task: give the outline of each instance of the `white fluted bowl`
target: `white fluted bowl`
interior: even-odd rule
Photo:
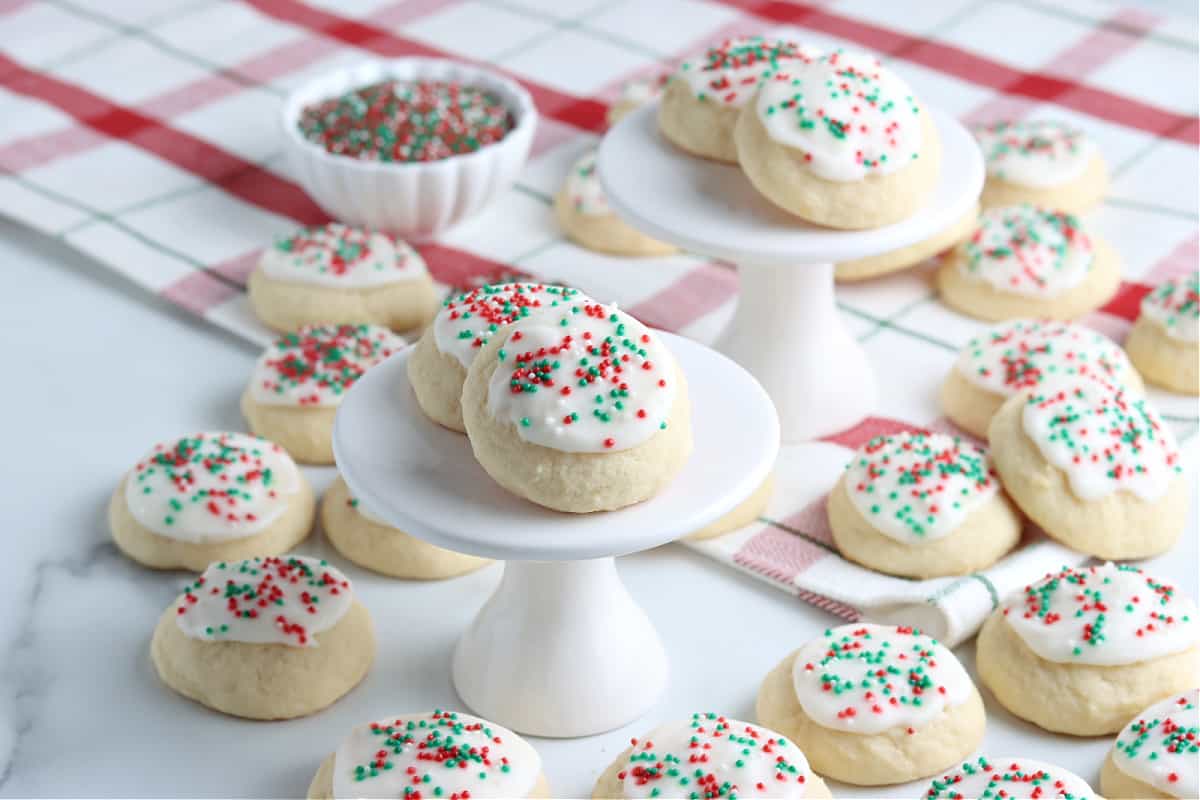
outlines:
[[[281,119],[291,172],[315,202],[332,217],[347,224],[380,229],[405,238],[428,238],[479,212],[495,197],[510,186],[527,160],[538,116],[530,95],[517,83],[487,70],[451,60],[414,57],[383,61],[370,61],[324,75],[291,92],[284,103]],[[453,82],[494,92],[513,114],[514,127],[503,139],[472,152],[432,162],[384,163],[331,154],[320,145],[306,140],[297,126],[302,110],[307,106],[383,80]]]

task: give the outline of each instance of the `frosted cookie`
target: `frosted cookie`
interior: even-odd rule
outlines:
[[[1088,235],[1074,215],[1027,205],[987,209],[980,215],[976,231],[944,261],[936,277],[942,301],[962,313],[991,322],[1021,317],[1038,317],[1063,320],[1072,319],[1099,308],[1109,300],[1120,284],[1119,258],[1103,240]]]
[[[772,473],[752,495],[727,514],[707,526],[685,538],[695,541],[699,541],[717,537],[746,526],[756,521],[766,511],[774,489],[774,476]]]
[[[1143,711],[1121,730],[1101,770],[1100,786],[1106,798],[1113,800],[1135,800],[1147,798],[1195,798],[1200,796],[1200,690],[1192,689],[1185,692],[1171,695]]]
[[[305,228],[279,240],[265,250],[248,280],[249,299],[256,314],[265,324],[283,333],[311,324],[375,324],[402,331],[423,327],[436,311],[437,295],[424,261],[407,243],[383,233],[331,223],[321,226]]]
[[[809,222],[840,229],[877,228],[903,220],[922,207],[937,183],[940,166],[940,145],[936,129],[909,86],[867,54],[838,51],[820,57],[795,61],[788,66],[786,79],[768,81],[740,115],[734,133],[738,162],[755,188],[777,206]]]
[[[310,800],[351,800],[374,798],[390,798],[460,800],[492,798],[550,798],[550,789],[537,751],[520,736],[494,723],[463,713],[436,710],[391,717],[355,727],[334,752],[323,761],[308,790]]]
[[[1007,493],[1019,507],[1049,535],[1076,550],[1102,558],[1125,560],[1150,557],[1169,550],[1184,530],[1189,494],[1175,438],[1147,400],[1096,378],[1075,378],[1051,382],[1007,401],[989,424],[989,439],[993,460]]]
[[[610,107],[605,118],[609,126],[614,126],[628,114],[644,105],[657,99],[661,96],[669,75],[663,74],[656,77],[638,78],[624,83],[621,87],[619,97]]]
[[[490,559],[481,558],[444,549],[410,536],[369,513],[351,494],[344,480],[339,475],[324,494],[321,503],[322,528],[328,540],[343,556],[362,567],[393,577],[413,579],[436,579],[452,577],[476,570],[491,563]]]
[[[373,662],[376,643],[368,611],[355,598],[349,581],[338,569],[318,559],[298,555],[213,563],[160,618],[151,642],[151,658],[162,681],[176,692],[213,709],[236,716],[254,719],[287,719],[314,713],[332,704],[360,682]]]
[[[1148,381],[1172,391],[1195,395],[1200,393],[1200,348],[1198,344],[1198,323],[1200,319],[1200,273],[1193,272],[1188,277],[1167,280],[1142,300],[1139,316],[1124,345],[1136,367]]]
[[[405,340],[379,325],[306,325],[298,332],[283,335],[265,350],[257,361],[249,384],[241,398],[241,410],[252,432],[280,444],[296,459],[304,463],[334,464],[331,439],[335,413],[345,393],[365,371],[406,346]]]
[[[616,509],[650,498],[671,482],[693,450],[686,381],[672,354],[649,328],[615,307],[589,302],[572,305],[567,315],[540,314],[518,321],[491,338],[470,367],[462,394],[462,416],[476,459],[499,484],[515,494],[552,509],[578,513]]]
[[[991,566],[1019,542],[1022,526],[1021,517],[1003,493],[985,450],[958,438],[938,433],[901,433],[873,438],[859,449],[829,494],[827,508],[833,540],[844,557],[877,571],[904,577],[921,578],[967,574]]]
[[[712,713],[694,713],[690,718],[661,725],[642,739],[632,738],[631,744],[602,774],[594,787],[592,798],[608,800],[646,798],[720,797],[798,799],[803,798],[830,798],[831,794],[820,777],[812,772],[803,752],[793,743],[773,731]]]
[[[1094,142],[1081,131],[1061,122],[1038,120],[1032,121],[1000,122],[974,131],[984,156],[987,176],[981,200],[985,208],[1025,203],[1076,213],[1087,211],[1102,199],[1107,189],[1108,179],[1105,162]]]
[[[1087,800],[1100,797],[1082,778],[1060,767],[1027,758],[996,758],[980,757],[963,764],[957,769],[933,781],[923,796],[929,800]]]
[[[461,405],[462,390],[468,369],[480,351],[494,334],[511,323],[541,313],[556,315],[570,313],[570,308],[588,299],[575,289],[534,283],[508,283],[485,286],[448,297],[409,357],[407,368],[409,378],[420,408],[434,421],[455,431],[464,432]]]
[[[1015,394],[1036,389],[1049,380],[1076,377],[1096,377],[1125,387],[1139,395],[1143,390],[1142,381],[1121,348],[1099,332],[1076,324],[1049,320],[1018,319],[994,325],[969,341],[963,348],[941,387],[941,405],[947,416],[959,427],[980,438],[986,438],[989,422],[1006,400]]]
[[[973,207],[948,227],[917,243],[892,251],[851,261],[841,262],[835,265],[835,279],[840,282],[852,282],[870,279],[909,268],[951,249],[970,236],[975,228],[979,212],[978,205]]]
[[[734,142],[734,130],[741,108],[750,103],[759,87],[774,81],[789,81],[794,67],[812,59],[818,52],[790,41],[753,36],[727,40],[709,49],[702,55],[684,61],[669,78],[660,104],[658,116],[660,130],[669,141],[691,154],[731,163],[739,162]]]
[[[901,783],[934,774],[968,756],[983,739],[985,720],[983,702],[963,667],[948,648],[913,628],[853,623],[826,631],[785,658],[766,676],[757,697],[756,710],[759,722],[788,736],[805,752],[816,773],[849,783],[867,786]]]
[[[1050,731],[1084,736],[1118,732],[1134,715],[1158,699],[1193,687],[1200,661],[1197,609],[1193,600],[1179,596],[1175,589],[1131,566],[1109,564],[1060,570],[1008,598],[985,622],[978,636],[976,665],[981,680],[1009,711]]]
[[[653,239],[630,226],[614,213],[609,206],[596,173],[595,151],[590,151],[573,164],[561,190],[555,197],[554,206],[557,219],[569,237],[578,244],[590,250],[624,256],[661,256],[677,252],[677,248]]]
[[[258,437],[237,433],[208,432],[156,444],[120,482],[111,499],[108,514],[111,533],[118,548],[132,559],[150,568],[204,570],[211,562],[282,554],[307,537],[312,525],[315,505],[312,489],[290,456],[278,445]]]

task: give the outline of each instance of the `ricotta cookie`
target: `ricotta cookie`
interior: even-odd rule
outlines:
[[[286,719],[311,714],[332,704],[360,682],[373,662],[375,649],[373,626],[365,608],[355,598],[349,580],[338,570],[320,559],[298,556],[285,556],[213,563],[160,618],[151,642],[151,658],[162,681],[176,692],[206,706],[231,715],[254,719]]]
[[[537,315],[514,323],[491,338],[470,367],[462,394],[463,419],[475,456],[492,478],[511,492],[554,510],[581,513],[616,509],[649,499],[672,481],[692,451],[690,408],[684,374],[663,342],[643,324],[614,307],[590,302],[574,304],[567,315]]]
[[[1167,280],[1142,300],[1139,316],[1125,343],[1126,349],[1137,368],[1148,381],[1171,391],[1194,395],[1200,394],[1200,348],[1198,344],[1198,322],[1200,318],[1200,273],[1194,272],[1186,277]]]
[[[676,247],[653,239],[630,226],[612,211],[608,204],[596,173],[596,153],[590,150],[573,165],[561,189],[555,198],[554,207],[558,221],[570,238],[582,247],[599,252],[631,257],[668,255],[678,251]]]
[[[306,538],[312,527],[315,505],[312,489],[290,456],[279,446],[264,439],[240,433],[208,432],[156,444],[121,481],[110,500],[108,516],[111,532],[117,547],[133,560],[151,568],[202,570],[215,561],[233,561],[257,555],[268,556],[284,553]]]
[[[841,262],[835,265],[835,277],[838,282],[853,282],[866,280],[906,269],[938,255],[954,247],[971,235],[975,228],[979,212],[978,206],[973,206],[968,212],[957,220],[949,227],[917,243],[892,251],[851,261]]]
[[[900,783],[935,774],[968,756],[982,741],[985,725],[983,702],[964,668],[947,647],[912,628],[854,623],[829,630],[787,657],[765,677],[756,702],[759,722],[788,736],[806,753],[814,770],[825,776],[857,785],[869,786]]]
[[[1102,307],[1116,291],[1120,283],[1119,258],[1103,240],[1087,235],[1075,215],[1028,205],[1021,205],[987,209],[981,214],[975,232],[944,261],[936,277],[942,301],[963,314],[992,322],[1021,317],[1038,317],[1061,320],[1072,319]]]
[[[659,125],[664,137],[690,154],[736,164],[739,158],[734,142],[734,130],[742,107],[748,105],[760,87],[774,81],[790,81],[793,69],[815,57],[818,51],[789,41],[752,36],[727,40],[709,49],[702,55],[683,62],[669,78],[659,109]]]
[[[514,322],[544,313],[555,316],[555,323],[570,314],[573,307],[589,299],[575,289],[534,283],[509,283],[484,286],[447,298],[429,328],[425,331],[409,358],[406,370],[419,405],[426,415],[439,424],[456,431],[465,432],[461,406],[462,388],[469,368],[480,351],[499,330]]]
[[[935,126],[910,89],[899,77],[880,65],[872,55],[839,51],[815,58],[803,59],[790,63],[784,80],[767,80],[753,102],[744,107],[733,134],[740,166],[756,189],[775,205],[809,222],[840,229],[869,229],[900,222],[923,206],[936,185],[940,167],[940,144]]]
[[[248,283],[249,299],[258,317],[273,329],[287,333],[312,324],[378,324],[401,332],[424,326],[436,311],[437,298],[432,281],[423,259],[407,243],[383,233],[331,223],[321,226],[305,228],[280,239],[264,251],[256,269],[250,274]]]
[[[976,665],[981,680],[1009,711],[1048,730],[1082,737],[1118,732],[1139,710],[1168,695],[1184,692],[1193,686],[1200,663],[1196,604],[1190,599],[1179,596],[1175,589],[1131,566],[1108,564],[1060,570],[1008,598],[985,622],[978,636]]]
[[[610,107],[606,116],[606,121],[610,126],[614,126],[628,114],[644,105],[657,99],[661,96],[669,76],[664,74],[655,77],[649,77],[639,78],[626,82],[622,85],[618,99]]]
[[[1101,771],[1100,785],[1105,797],[1111,800],[1136,800],[1148,798],[1200,798],[1200,690],[1192,690],[1169,696],[1143,711],[1122,729]]]
[[[1026,394],[1011,397],[994,417],[988,429],[993,461],[1011,499],[1050,536],[1073,549],[1102,558],[1123,560],[1153,557],[1170,549],[1185,528],[1188,500],[1188,488],[1175,438],[1148,402],[1124,389],[1091,377],[1050,382]]]
[[[331,544],[350,561],[372,571],[393,577],[422,580],[448,578],[470,572],[490,564],[490,560],[447,550],[412,537],[371,514],[352,496],[344,480],[339,475],[324,494],[321,503],[321,519],[324,532]]]
[[[1050,380],[1077,377],[1096,377],[1120,385],[1139,395],[1144,391],[1142,381],[1122,349],[1099,332],[1080,325],[1049,320],[1018,319],[994,325],[969,341],[941,386],[941,404],[947,416],[962,429],[980,438],[986,438],[991,419],[1010,396],[1038,388]]]
[[[753,523],[766,511],[774,489],[774,477],[772,473],[752,495],[723,517],[685,538],[695,541],[699,541],[717,537],[733,531]]]
[[[903,577],[920,578],[968,574],[994,564],[1020,541],[1022,518],[1005,496],[985,450],[953,436],[936,433],[902,433],[876,437],[859,449],[829,495],[827,509],[833,539],[843,556],[874,570]]]
[[[407,799],[440,798],[444,800],[498,798],[551,798],[551,794],[538,752],[518,735],[500,726],[464,713],[437,710],[390,717],[355,727],[334,752],[323,761],[308,790],[309,800]]]
[[[1087,211],[1101,201],[1107,189],[1108,177],[1104,160],[1092,140],[1081,131],[1061,122],[1038,120],[1032,121],[1001,122],[975,130],[975,135],[984,155],[987,177],[981,200],[985,208],[1025,203],[1076,213]]]
[[[1082,778],[1060,767],[1028,758],[996,758],[980,757],[963,764],[957,769],[933,781],[923,796],[928,800],[1020,800],[1087,800],[1100,797]]]
[[[299,332],[283,335],[265,350],[256,363],[251,380],[241,399],[241,410],[252,432],[281,444],[298,461],[315,464],[334,464],[331,439],[335,413],[345,393],[365,371],[406,346],[405,340],[379,325],[306,325]]]
[[[632,738],[631,745],[601,774],[591,796],[597,800],[691,797],[777,798],[781,800],[798,800],[802,798],[830,798],[831,794],[820,777],[812,772],[803,752],[793,743],[773,731],[712,713],[694,713],[690,718],[661,725],[642,739]]]

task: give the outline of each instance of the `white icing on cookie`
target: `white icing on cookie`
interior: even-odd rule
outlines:
[[[394,282],[418,279],[428,274],[424,261],[408,244],[383,233],[347,226],[340,223],[329,223],[322,226],[304,228],[287,237],[281,238],[263,252],[259,265],[265,276],[279,281],[314,284],[322,287],[352,289],[371,288]]]
[[[964,704],[974,689],[968,674],[948,648],[913,628],[866,624],[851,624],[825,631],[824,635],[805,644],[798,652],[793,666],[793,684],[797,699],[807,715],[822,727],[865,735],[876,734],[896,728],[914,731],[940,717],[944,710]]]
[[[464,368],[469,367],[480,350],[494,333],[510,323],[542,313],[550,314],[556,318],[578,304],[589,302],[589,298],[577,290],[564,287],[533,283],[508,283],[480,287],[464,293],[448,297],[433,322],[434,340],[438,351],[454,356]]]
[[[498,365],[488,384],[487,410],[494,419],[513,424],[522,440],[564,452],[610,452],[636,447],[667,426],[675,396],[677,376],[674,358],[656,335],[638,321],[613,306],[589,303],[573,306],[570,313],[555,320],[544,315],[516,323],[507,330]]]
[[[564,184],[564,190],[572,208],[578,213],[591,216],[610,215],[611,211],[596,173],[596,151],[589,151],[572,166]]]
[[[246,434],[209,432],[158,444],[137,464],[126,479],[125,500],[134,519],[150,531],[175,540],[196,543],[220,542],[247,537],[268,528],[284,512],[302,483],[296,463],[282,448],[264,439]]]
[[[928,800],[1043,800],[1085,800],[1099,797],[1082,778],[1060,767],[1031,759],[995,758],[980,757],[933,781],[924,796]]]
[[[1140,313],[1159,324],[1171,338],[1185,342],[1196,343],[1200,337],[1198,323],[1200,323],[1200,272],[1194,272],[1186,277],[1167,280],[1143,298]]]
[[[1119,770],[1135,780],[1149,785],[1171,797],[1184,798],[1200,797],[1200,690],[1194,689],[1182,695],[1172,695],[1145,710],[1119,733],[1112,754],[1113,762]]]
[[[788,67],[787,80],[771,80],[764,85],[755,103],[758,116],[770,137],[785,146],[799,150],[807,166],[820,178],[838,182],[860,181],[871,175],[888,175],[919,159],[923,143],[921,112],[910,88],[896,75],[880,65],[874,57],[865,54],[838,51],[812,59],[798,61]]]
[[[662,93],[669,76],[664,74],[659,76],[638,78],[626,82],[622,85],[616,104],[637,107],[645,104],[659,97]]]
[[[788,41],[753,36],[727,40],[707,50],[703,55],[683,62],[670,78],[685,83],[696,98],[735,108],[743,106],[755,93],[760,86],[775,80],[787,80],[796,63],[802,63],[816,57],[820,51]]]
[[[988,174],[1008,182],[1029,187],[1044,188],[1062,185],[1079,177],[1084,173],[1096,152],[1095,144],[1081,131],[1060,122],[1038,120],[1032,121],[1002,122],[975,130],[975,135],[983,152]]]
[[[696,713],[686,720],[663,724],[642,740],[634,739],[628,761],[618,774],[625,798],[725,797],[798,799],[804,797],[812,777],[807,760],[798,747],[775,732],[711,713]]]
[[[1093,244],[1074,215],[1059,211],[1050,211],[1026,204],[988,209],[981,213],[976,230],[968,241],[961,245],[960,271],[968,278],[988,283],[998,291],[1040,298],[1053,298],[1083,283],[1092,268],[1094,257]]]
[[[298,333],[284,334],[265,350],[256,363],[251,383],[251,396],[258,404],[315,407],[332,407],[340,404],[346,392],[364,372],[406,346],[405,340],[380,325],[346,325],[305,326]]]
[[[1020,391],[1037,387],[1049,380],[1073,377],[1099,377],[1110,382],[1122,384],[1136,373],[1124,351],[1115,343],[1097,331],[1073,323],[1044,320],[1017,319],[996,324],[969,341],[960,353],[956,365],[957,372],[970,383],[989,392],[1007,397]]]
[[[437,711],[402,715],[356,727],[334,752],[333,796],[339,800],[378,798],[418,798],[436,800],[528,797],[541,775],[541,759],[532,746],[506,728],[464,713]]]
[[[352,589],[346,576],[324,560],[301,556],[283,556],[213,563],[186,590],[177,602],[175,618],[181,631],[188,637],[213,642],[239,642],[257,644],[280,644],[298,647],[318,647],[315,635],[333,628],[354,603]]]
[[[1148,660],[1182,652],[1194,646],[1200,636],[1195,602],[1178,594],[1177,590],[1131,566],[1108,564],[1062,569],[1008,598],[1000,608],[1007,623],[1038,656],[1057,663],[1115,666]]]
[[[944,434],[903,432],[894,435],[875,437],[858,450],[847,468],[845,479],[846,490],[857,511],[880,533],[906,544],[918,545],[953,533],[971,513],[995,497],[999,484],[985,450],[961,439]]]
[[[1048,462],[1064,472],[1075,495],[1085,501],[1097,500],[1118,491],[1129,491],[1145,501],[1153,501],[1162,497],[1182,468],[1175,437],[1146,399],[1134,396],[1119,386],[1096,378],[1074,378],[1051,381],[1030,392],[1022,413],[1023,430]]]

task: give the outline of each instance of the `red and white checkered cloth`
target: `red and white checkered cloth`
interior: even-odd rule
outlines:
[[[738,287],[733,270],[689,256],[632,261],[587,252],[564,240],[549,204],[571,162],[603,132],[605,110],[628,78],[658,73],[713,40],[744,33],[773,31],[819,45],[872,49],[890,60],[924,99],[974,124],[1015,117],[1060,117],[1083,127],[1097,140],[1114,174],[1110,198],[1088,221],[1121,252],[1127,284],[1090,322],[1119,339],[1124,335],[1148,286],[1197,267],[1197,41],[1195,23],[1083,0],[925,0],[919,4],[870,0],[652,0],[249,0],[222,2],[199,0],[0,0],[0,213],[68,243],[154,292],[257,343],[270,337],[248,310],[243,283],[262,246],[297,225],[324,222],[325,215],[285,173],[276,118],[285,92],[310,76],[363,58],[434,54],[485,62],[523,82],[543,114],[530,163],[509,195],[486,214],[422,249],[436,280],[451,286],[520,274],[569,283],[659,326],[708,341],[729,319]],[[783,448],[776,497],[760,523],[696,549],[761,576],[841,615],[917,614],[951,642],[969,634],[996,597],[1073,556],[1049,542],[1035,543],[980,577],[924,583],[885,578],[850,566],[832,552],[819,503],[853,448],[867,434],[899,424],[939,426],[935,389],[962,343],[981,327],[938,304],[925,269],[838,290],[845,321],[862,340],[885,386],[883,415],[828,441]],[[1196,442],[1195,400],[1156,393],[1152,397],[1184,441]]]

